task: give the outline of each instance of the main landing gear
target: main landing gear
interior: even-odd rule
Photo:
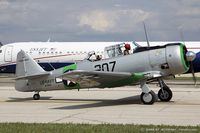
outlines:
[[[40,98],[39,92],[35,92],[34,96],[33,94],[33,99],[35,100],[39,100]]]
[[[146,83],[146,81],[142,81],[140,85],[141,85],[142,92],[140,96],[140,98],[143,103],[144,104],[148,104],[149,105],[153,104],[156,100],[156,94],[151,90],[149,88]]]
[[[170,89],[164,82],[162,79],[158,79],[159,84],[161,89],[158,91],[158,97],[161,101],[166,102],[170,101],[173,95],[172,91]]]

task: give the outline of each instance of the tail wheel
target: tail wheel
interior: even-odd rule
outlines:
[[[156,100],[156,96],[154,92],[152,91],[148,92],[150,93],[146,93],[142,92],[141,97],[140,95],[141,100],[143,103],[144,104],[152,105],[155,101]]]
[[[33,97],[34,100],[39,100],[40,99],[40,95],[38,94],[34,94]]]
[[[173,95],[173,94],[169,87],[168,86],[164,86],[163,88],[158,91],[158,97],[161,101],[166,102],[170,101]]]

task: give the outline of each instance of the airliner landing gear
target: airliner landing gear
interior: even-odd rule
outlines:
[[[39,100],[40,98],[39,92],[35,92],[34,96],[33,94],[33,99],[35,100]]]
[[[170,89],[164,82],[162,79],[158,79],[159,84],[161,89],[158,91],[158,97],[161,101],[166,102],[170,101],[173,95],[172,91]]]
[[[141,82],[141,86],[142,92],[140,96],[140,98],[143,103],[143,104],[147,104],[151,105],[152,104],[156,101],[156,97],[155,93],[151,90],[150,92],[150,90],[146,83],[147,82]]]

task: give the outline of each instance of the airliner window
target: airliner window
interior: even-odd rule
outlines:
[[[2,50],[0,50],[0,53],[2,53]]]

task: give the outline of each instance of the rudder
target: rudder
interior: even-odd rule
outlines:
[[[43,73],[45,72],[42,67],[38,65],[36,61],[35,61],[27,54],[22,50],[17,54],[16,70],[16,77],[27,76],[39,73]]]

